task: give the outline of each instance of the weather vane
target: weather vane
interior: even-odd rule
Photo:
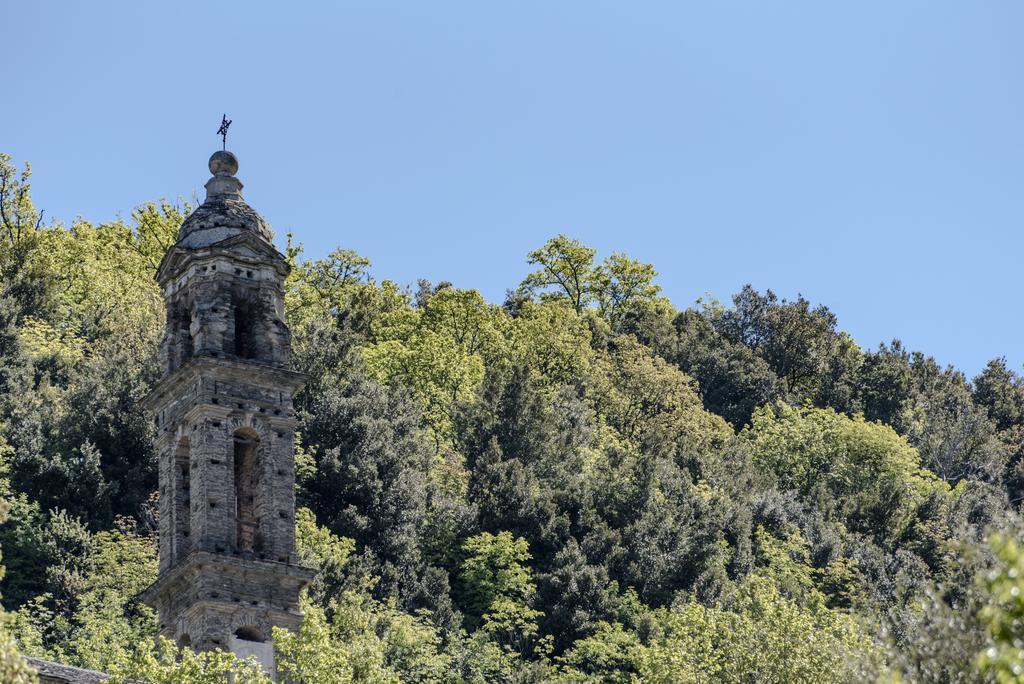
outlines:
[[[216,133],[222,137],[222,149],[226,150],[226,138],[228,131],[229,126],[231,125],[232,121],[227,119],[224,113],[220,127]]]

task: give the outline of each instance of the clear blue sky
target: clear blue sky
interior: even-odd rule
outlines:
[[[314,257],[340,245],[371,257],[377,278],[450,280],[497,301],[527,273],[525,254],[562,231],[606,253],[616,250],[655,264],[665,293],[681,308],[707,293],[725,300],[745,283],[830,305],[846,330],[866,348],[893,337],[975,374],[989,358],[1004,354],[1016,369],[1024,362],[1021,304],[1024,194],[1024,8],[1021,2],[681,2],[366,2],[355,3],[17,2],[3,9],[4,95],[0,111],[0,149],[34,165],[36,203],[57,219],[107,220],[148,199],[200,196],[221,113],[234,119],[228,146],[239,155],[247,199],[283,234],[293,230]]]

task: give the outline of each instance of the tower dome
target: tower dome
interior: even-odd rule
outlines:
[[[242,199],[243,184],[235,176],[238,169],[238,158],[229,151],[217,151],[209,159],[209,168],[213,176],[206,183],[207,196],[205,200],[181,225],[178,237],[178,246],[191,249],[206,247],[244,232],[254,233],[270,243],[273,237],[269,224]]]

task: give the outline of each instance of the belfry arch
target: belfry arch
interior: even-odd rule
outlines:
[[[250,428],[240,428],[233,433],[233,477],[236,525],[236,548],[241,552],[259,553],[263,551],[263,536],[260,524],[260,503],[259,499],[260,477],[260,440],[256,431]]]

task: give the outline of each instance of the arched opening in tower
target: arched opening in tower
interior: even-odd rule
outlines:
[[[234,308],[234,355],[240,358],[247,359],[255,358],[256,353],[255,336],[255,316],[252,306],[241,304]]]
[[[259,629],[253,626],[244,626],[237,629],[234,634],[236,638],[248,641],[257,642],[261,643],[266,641],[265,637]]]
[[[174,464],[175,490],[174,510],[176,558],[183,558],[188,553],[191,543],[190,537],[191,531],[191,510],[190,443],[188,437],[183,437],[179,442],[175,451]]]
[[[236,534],[238,551],[258,552],[262,550],[262,537],[260,532],[256,496],[258,485],[258,453],[259,439],[255,432],[242,428],[234,434],[234,484],[235,488],[237,529]]]

